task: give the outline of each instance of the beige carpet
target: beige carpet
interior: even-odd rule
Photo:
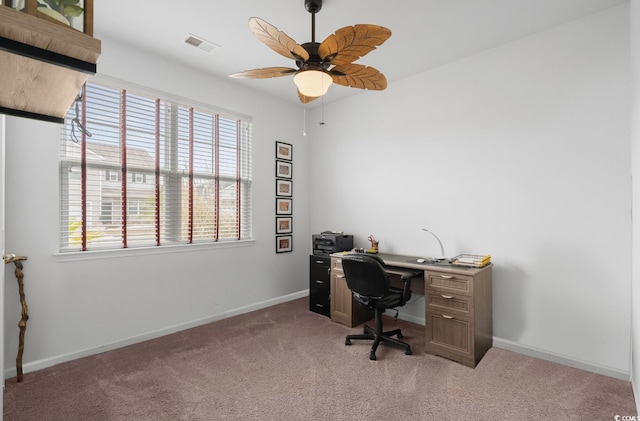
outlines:
[[[423,326],[385,318],[385,329],[400,325],[415,354],[407,357],[403,351],[380,345],[377,362],[368,360],[370,342],[357,340],[351,347],[344,346],[344,336],[362,328],[348,329],[308,310],[307,298],[290,302],[113,351],[84,358],[25,375],[22,384],[8,378],[4,395],[4,421],[171,420],[402,420],[614,420],[615,415],[636,415],[631,383],[493,348],[474,370],[443,358],[424,354]]]

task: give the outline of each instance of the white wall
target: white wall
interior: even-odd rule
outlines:
[[[183,97],[192,99],[253,117],[253,181],[254,229],[255,245],[249,247],[194,251],[179,253],[90,260],[59,263],[54,255],[58,250],[58,125],[8,117],[6,121],[6,168],[8,183],[6,191],[6,248],[14,253],[29,256],[24,266],[26,293],[30,316],[27,329],[24,356],[25,372],[107,347],[118,345],[169,331],[174,327],[197,322],[248,306],[255,307],[308,288],[308,255],[310,251],[307,184],[308,146],[300,131],[302,109],[237,86],[227,80],[218,80],[103,38],[103,52],[98,65],[99,74],[121,79]],[[294,144],[294,237],[292,253],[275,254],[275,140]],[[15,375],[15,356],[17,351],[20,308],[16,283],[8,275],[5,290],[6,316],[6,376]],[[297,124],[291,124],[291,115],[300,116],[294,119]]]
[[[5,185],[5,123],[6,116],[0,114],[0,244],[0,252],[4,257],[5,251],[4,229],[5,225],[4,218],[5,208],[5,199],[4,195]],[[4,373],[4,369],[5,365],[4,360],[4,348],[5,340],[4,318],[5,305],[4,307],[5,274],[9,271],[7,270],[0,273],[0,360],[0,373]],[[2,392],[0,399],[0,410],[3,409],[4,400]],[[4,376],[0,382],[1,386],[4,391]],[[15,272],[15,263],[12,268]],[[2,420],[3,416],[0,416],[0,420]]]
[[[632,382],[636,399],[636,407],[640,409],[640,296],[640,182],[636,181],[632,185],[633,205],[632,219],[633,217],[632,273],[632,371]],[[631,92],[632,104],[631,108],[632,170],[632,175],[635,180],[640,180],[640,66],[640,55],[637,50],[640,46],[640,0],[631,0],[630,5],[631,41]]]
[[[629,17],[626,4],[389,85],[386,91],[361,94],[324,108],[324,125],[319,125],[322,110],[315,110],[308,128],[313,138],[311,149],[311,230],[340,229],[355,235],[356,246],[368,246],[367,236],[372,233],[380,242],[381,251],[415,255],[439,255],[438,243],[419,228],[428,228],[440,237],[449,257],[460,253],[491,254],[494,263],[493,282],[495,344],[550,357],[628,379],[630,356],[631,197],[629,123]],[[424,300],[419,300],[407,311],[409,318],[424,317]]]

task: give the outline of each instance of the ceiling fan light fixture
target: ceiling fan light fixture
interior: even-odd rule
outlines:
[[[302,95],[309,97],[319,97],[325,95],[333,82],[332,77],[326,72],[318,70],[305,70],[297,73],[294,77],[294,82]]]

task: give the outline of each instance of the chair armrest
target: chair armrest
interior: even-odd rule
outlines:
[[[404,284],[403,293],[403,298],[406,303],[411,297],[411,283],[413,279],[417,277],[422,275],[424,273],[421,271],[412,271],[408,272],[402,273],[401,280]]]
[[[422,275],[423,272],[421,271],[412,271],[410,272],[406,272],[401,276],[401,280],[404,282],[410,281],[414,278],[418,276]]]

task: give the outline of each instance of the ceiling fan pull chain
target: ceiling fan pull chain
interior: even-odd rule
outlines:
[[[321,120],[319,123],[320,126],[324,126],[325,125],[324,118],[324,96],[323,96],[320,98],[321,102]]]
[[[306,136],[306,107],[303,106],[303,130],[302,135],[305,136]]]

